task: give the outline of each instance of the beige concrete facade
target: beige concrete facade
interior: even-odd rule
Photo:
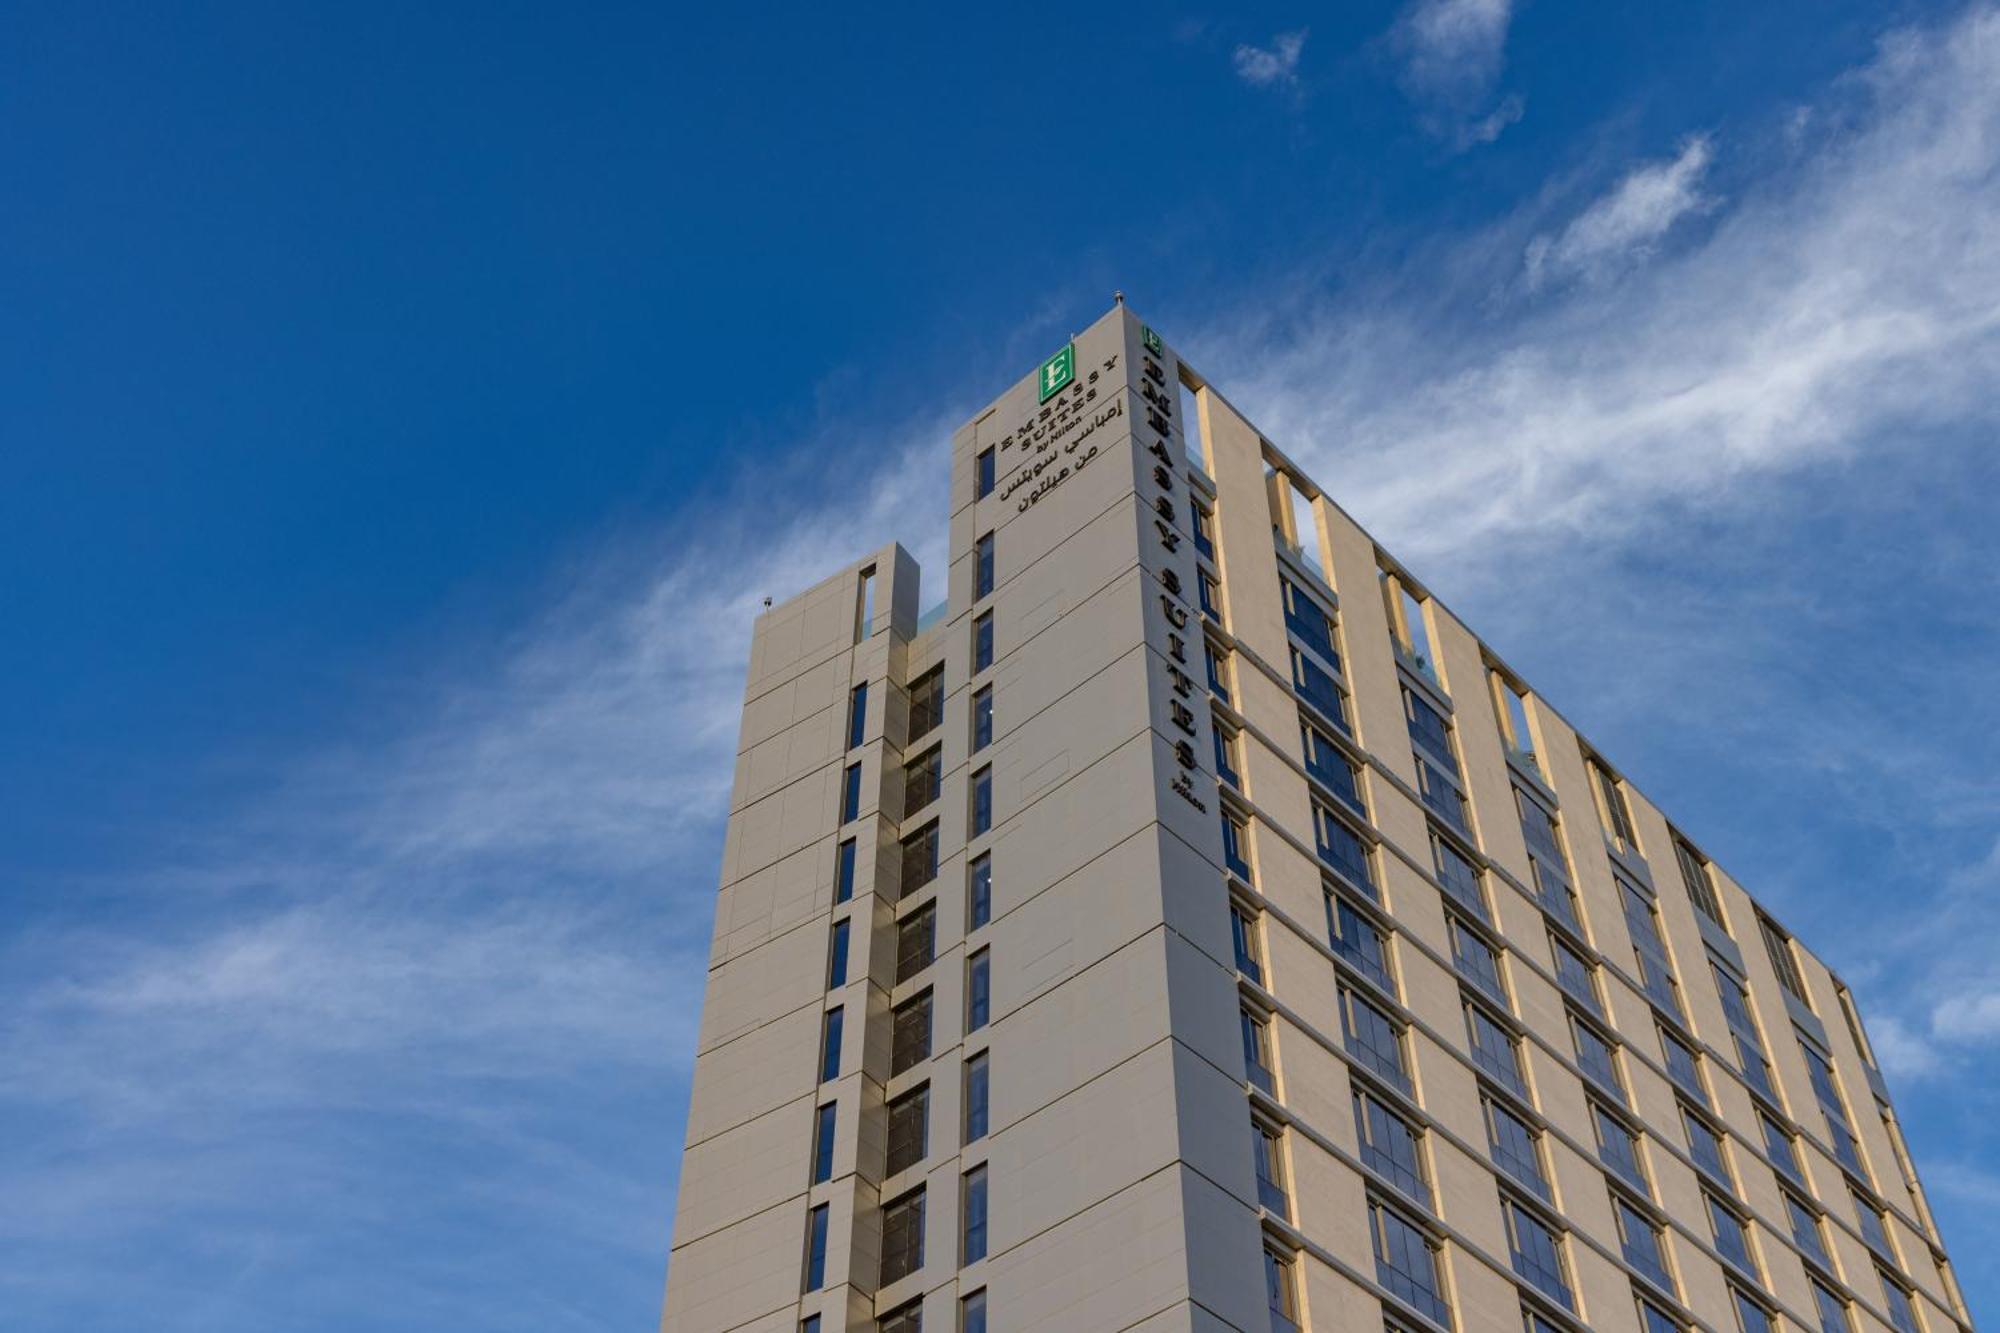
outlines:
[[[1971,1328],[1846,989],[1475,637],[1122,305],[953,436],[949,598],[920,625],[916,564],[890,545],[761,616],[755,629],[662,1324],[674,1333],[1307,1328],[1502,1333],[1573,1330],[1852,1333],[1949,1333]]]

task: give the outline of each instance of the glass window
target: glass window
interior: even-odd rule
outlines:
[[[834,923],[830,935],[827,974],[827,989],[833,989],[846,984],[850,922],[844,918]]]
[[[1288,629],[1302,644],[1318,653],[1337,669],[1340,661],[1334,645],[1332,619],[1313,597],[1308,595],[1291,580],[1281,575],[1280,580],[1284,619]]]
[[[821,1333],[821,1320],[819,1315],[809,1315],[802,1320],[799,1327],[799,1333]]]
[[[1692,904],[1715,925],[1726,928],[1719,901],[1715,893],[1706,862],[1683,840],[1677,836],[1673,839],[1676,855],[1685,888]]]
[[[1724,1157],[1721,1138],[1705,1119],[1683,1105],[1681,1114],[1692,1157],[1697,1167],[1722,1184],[1733,1188],[1733,1180]]]
[[[969,836],[977,837],[991,830],[993,819],[993,785],[992,770],[990,765],[981,768],[973,774],[970,784],[970,799]]]
[[[925,1190],[921,1186],[885,1206],[883,1216],[880,1285],[886,1286],[920,1269],[924,1261],[924,1230]]]
[[[1329,723],[1344,734],[1352,734],[1346,711],[1345,695],[1330,673],[1297,648],[1288,649],[1295,688],[1301,699],[1315,710]]]
[[[1494,1162],[1509,1177],[1528,1188],[1545,1201],[1551,1199],[1551,1190],[1543,1170],[1539,1132],[1514,1111],[1489,1097],[1482,1096],[1482,1106]]]
[[[966,1029],[968,1033],[982,1029],[990,1020],[990,950],[982,949],[972,955],[967,964],[967,992]]]
[[[1218,779],[1241,791],[1240,762],[1237,755],[1239,736],[1217,718],[1211,718],[1215,762]]]
[[[1523,1097],[1527,1095],[1515,1039],[1502,1024],[1480,1005],[1467,1001],[1464,1005],[1470,1037],[1470,1052],[1474,1063],[1487,1075],[1515,1094]]]
[[[1642,1333],[1686,1333],[1676,1319],[1648,1301],[1640,1300],[1639,1305],[1642,1324]]]
[[[1238,970],[1255,982],[1262,983],[1263,977],[1256,925],[1248,908],[1233,900],[1230,906],[1230,920],[1235,960]]]
[[[1732,1286],[1731,1293],[1742,1333],[1774,1333],[1775,1326],[1771,1315],[1764,1305],[1740,1288]]]
[[[932,993],[927,991],[894,1008],[893,1016],[892,1058],[891,1075],[900,1074],[930,1057]]]
[[[835,1138],[837,1107],[836,1103],[828,1103],[818,1108],[815,1118],[812,1183],[817,1184],[825,1182],[831,1178]]]
[[[1491,922],[1491,916],[1486,904],[1479,873],[1473,862],[1433,829],[1430,839],[1434,865],[1444,890],[1451,899],[1474,914],[1480,921]]]
[[[923,1299],[919,1297],[899,1307],[894,1311],[877,1321],[877,1333],[921,1333],[921,1320]]]
[[[1325,898],[1331,949],[1337,954],[1392,995],[1396,990],[1388,963],[1387,943],[1384,934],[1358,908],[1336,893],[1327,890]]]
[[[1225,806],[1222,812],[1221,819],[1224,858],[1226,867],[1247,882],[1254,879],[1248,859],[1248,833],[1244,819]]]
[[[891,1101],[888,1106],[888,1129],[885,1174],[893,1175],[918,1164],[928,1155],[928,1085],[922,1085]]]
[[[835,904],[843,903],[852,899],[855,883],[856,855],[857,846],[855,839],[850,838],[842,841],[837,848]]]
[[[829,1205],[821,1204],[810,1209],[806,1238],[803,1287],[806,1292],[818,1290],[824,1285],[829,1219]]]
[[[1797,1157],[1795,1145],[1791,1133],[1766,1113],[1760,1112],[1759,1119],[1763,1134],[1766,1152],[1775,1167],[1783,1174],[1797,1182],[1803,1183],[1803,1173]]]
[[[968,876],[968,930],[980,928],[990,920],[991,910],[992,869],[990,853],[982,853],[969,863]]]
[[[1197,588],[1199,608],[1203,615],[1219,624],[1223,623],[1220,588],[1217,580],[1205,571],[1197,569]]]
[[[941,747],[935,747],[905,764],[905,781],[903,818],[908,819],[936,800],[941,791],[942,759]]]
[[[1596,973],[1596,965],[1551,932],[1548,936],[1551,946],[1555,977],[1560,988],[1594,1014],[1601,1015],[1603,1011]]]
[[[1604,1091],[1611,1093],[1622,1105],[1625,1101],[1625,1091],[1617,1064],[1614,1047],[1602,1034],[1572,1012],[1569,1017],[1577,1060],[1586,1077],[1591,1079]]]
[[[1263,1252],[1268,1307],[1273,1333],[1296,1333],[1299,1313],[1294,1260],[1267,1244]]]
[[[1246,1008],[1240,1011],[1240,1025],[1247,1080],[1268,1094],[1276,1095],[1274,1066],[1268,1020]]]
[[[992,742],[994,730],[993,688],[987,685],[974,693],[971,706],[971,751],[976,752],[983,749]]]
[[[1429,1208],[1431,1198],[1421,1154],[1421,1131],[1383,1100],[1370,1092],[1357,1088],[1352,1095],[1360,1159],[1403,1193]]]
[[[1601,1163],[1642,1192],[1648,1191],[1647,1179],[1640,1161],[1637,1136],[1624,1122],[1596,1102],[1590,1102],[1593,1124]]]
[[[836,1007],[826,1012],[823,1017],[820,1068],[820,1082],[830,1081],[838,1077],[839,1071],[843,1011]]]
[[[1881,1210],[1859,1193],[1850,1189],[1850,1195],[1856,1215],[1860,1233],[1865,1243],[1878,1254],[1893,1261],[1897,1258],[1887,1235]]]
[[[1586,763],[1591,773],[1606,834],[1619,846],[1625,848],[1636,848],[1636,838],[1625,801],[1617,780],[1602,763],[1594,759],[1587,759]]]
[[[922,889],[934,880],[938,870],[939,836],[938,824],[934,819],[930,824],[903,839],[900,844],[901,856],[900,896],[906,898]]]
[[[851,822],[858,817],[860,807],[861,789],[861,764],[857,762],[848,765],[844,771],[841,802],[841,823]]]
[[[1488,942],[1455,917],[1448,915],[1448,930],[1450,935],[1454,962],[1461,974],[1471,981],[1491,998],[1504,1005],[1509,1002],[1501,976],[1498,954]]]
[[[1812,1283],[1821,1333],[1852,1333],[1845,1300],[1824,1284],[1816,1280]]]
[[[1503,1208],[1514,1272],[1538,1291],[1567,1310],[1573,1310],[1573,1299],[1567,1280],[1560,1238],[1554,1229],[1513,1199],[1503,1199]]]
[[[909,734],[906,744],[913,744],[933,730],[942,722],[944,704],[943,669],[941,665],[927,672],[911,685],[909,703]]]
[[[1919,1324],[1909,1290],[1885,1270],[1878,1268],[1878,1275],[1891,1324],[1900,1333],[1919,1333]]]
[[[980,598],[991,594],[995,586],[995,539],[992,531],[980,536],[975,543],[974,562],[974,598]]]
[[[961,1300],[959,1324],[960,1333],[987,1333],[987,1292],[982,1289],[966,1296]]]
[[[1196,503],[1192,505],[1194,546],[1198,552],[1211,560],[1215,558],[1213,515],[1205,505]]]
[[[963,1213],[961,1235],[962,1262],[969,1265],[983,1259],[987,1252],[987,1167],[982,1165],[964,1174],[962,1197]]]
[[[1406,686],[1402,690],[1407,727],[1411,740],[1455,772],[1457,762],[1450,736],[1450,726],[1443,714]]]
[[[866,727],[866,710],[868,687],[865,682],[856,685],[851,689],[848,725],[848,749],[862,745]]]
[[[988,1130],[989,1082],[989,1056],[983,1051],[968,1058],[964,1067],[964,1113],[963,1142],[969,1144],[983,1138]]]
[[[1621,1197],[1614,1196],[1613,1203],[1625,1258],[1634,1268],[1668,1292],[1675,1291],[1673,1280],[1667,1267],[1660,1229],[1632,1203]]]
[[[1693,1048],[1662,1025],[1656,1025],[1667,1073],[1680,1090],[1704,1104],[1708,1105],[1708,1095],[1700,1070],[1697,1055]]]
[[[1824,1268],[1830,1268],[1819,1217],[1814,1210],[1789,1191],[1783,1191],[1790,1228],[1795,1244],[1806,1257]]]
[[[1228,650],[1219,649],[1204,636],[1203,649],[1208,685],[1212,693],[1224,703],[1230,703]]]
[[[1705,1194],[1704,1198],[1717,1252],[1726,1260],[1748,1275],[1755,1277],[1757,1273],[1746,1225],[1733,1209],[1723,1203],[1714,1195]]]
[[[1359,771],[1320,728],[1302,717],[1300,725],[1302,753],[1308,774],[1354,812],[1366,818],[1366,810],[1360,787]]]
[[[1769,918],[1760,913],[1757,918],[1760,932],[1770,960],[1780,983],[1791,995],[1810,1009],[1811,1005],[1793,952],[1790,938]]]
[[[926,904],[923,908],[899,921],[897,929],[897,957],[896,980],[899,984],[912,978],[929,966],[934,959],[936,928],[936,916],[934,904]]]
[[[995,486],[997,470],[997,457],[995,448],[990,446],[976,454],[975,467],[975,498],[983,498],[992,492]]]
[[[1445,1327],[1451,1327],[1450,1312],[1442,1297],[1434,1246],[1423,1230],[1398,1211],[1379,1200],[1369,1200],[1371,1232],[1375,1250],[1377,1281],[1391,1292]]]
[[[1289,1219],[1289,1203],[1285,1185],[1281,1131],[1259,1119],[1252,1119],[1254,1164],[1260,1204],[1279,1216]]]
[[[1462,835],[1469,835],[1464,798],[1454,779],[1442,768],[1421,754],[1416,754],[1419,794],[1425,807]]]
[[[1371,898],[1375,897],[1373,877],[1366,844],[1362,837],[1327,807],[1315,799],[1312,803],[1318,855],[1350,883],[1367,892]]]
[[[1388,1081],[1399,1090],[1408,1091],[1411,1085],[1405,1068],[1400,1029],[1387,1013],[1344,984],[1338,988],[1347,1051],[1366,1068]]]
[[[972,670],[976,673],[990,667],[994,659],[994,613],[988,610],[974,619],[972,635]]]

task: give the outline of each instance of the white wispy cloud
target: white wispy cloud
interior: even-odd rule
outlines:
[[[1401,82],[1406,92],[1421,107],[1426,130],[1463,148],[1491,141],[1524,113],[1524,103],[1519,96],[1509,96],[1492,106],[1489,101],[1503,68],[1507,36],[1513,16],[1513,0],[1416,0],[1399,18],[1390,38],[1402,61]]]
[[[1252,86],[1292,88],[1298,84],[1298,68],[1308,30],[1276,34],[1268,48],[1241,43],[1233,50],[1232,65],[1238,77]]]
[[[1528,244],[1524,260],[1530,287],[1569,275],[1595,275],[1641,258],[1680,220],[1713,207],[1717,202],[1701,190],[1713,154],[1708,136],[1697,136],[1689,140],[1672,160],[1636,166],[1609,192],[1591,204],[1556,235],[1538,235]]]

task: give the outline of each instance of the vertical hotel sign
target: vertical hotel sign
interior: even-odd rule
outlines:
[[[1038,373],[1038,403],[1044,403],[1071,383],[1075,376],[1075,346],[1073,340],[1044,363]]]

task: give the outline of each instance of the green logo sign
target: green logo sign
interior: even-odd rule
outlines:
[[[1038,402],[1045,402],[1072,382],[1075,374],[1075,352],[1073,341],[1062,349],[1043,364],[1038,373]]]
[[[1146,350],[1156,355],[1163,355],[1163,344],[1159,335],[1148,326],[1142,326],[1142,343]]]

